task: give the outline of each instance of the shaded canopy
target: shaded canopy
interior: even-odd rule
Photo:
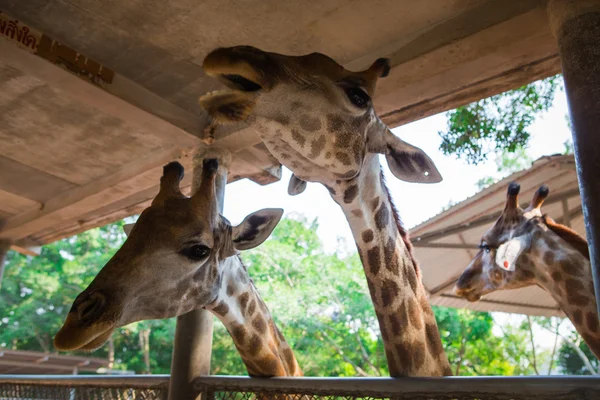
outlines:
[[[200,66],[205,55],[215,47],[246,44],[286,54],[325,53],[354,71],[364,68],[380,57],[390,57],[392,68],[389,77],[379,80],[375,100],[376,110],[392,128],[560,72],[556,43],[548,24],[544,1],[464,0],[376,0],[372,1],[328,0],[310,3],[254,0],[242,2],[172,0],[168,2],[155,1],[27,0],[3,2],[0,18],[8,25],[0,42],[0,228],[0,239],[10,239],[21,252],[32,252],[31,248],[139,213],[156,194],[162,165],[178,158],[189,171],[191,156],[201,146],[208,120],[196,101],[200,95],[220,87],[217,82],[205,76]],[[216,144],[235,153],[228,181],[247,178],[264,185],[280,179],[280,167],[255,134],[243,124],[215,130]],[[190,173],[182,184],[189,187]]]

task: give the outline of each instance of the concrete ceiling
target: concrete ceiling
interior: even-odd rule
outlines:
[[[544,0],[432,0],[417,2],[410,0],[328,0],[309,2],[265,0],[230,1],[84,0],[0,0],[0,20],[7,26],[0,34],[0,233],[0,237],[12,240],[21,251],[141,212],[156,193],[162,164],[177,158],[189,169],[193,153],[204,146],[201,140],[208,121],[197,103],[197,97],[220,86],[202,73],[201,64],[205,54],[216,47],[245,44],[288,54],[302,54],[316,51],[326,53],[353,70],[363,68],[379,57],[390,57],[393,66],[389,77],[380,81],[375,101],[377,111],[391,127],[406,123],[561,72],[556,45],[549,29]],[[280,166],[250,129],[241,125],[216,130],[216,144],[235,153],[229,180],[249,178],[263,185],[280,179]],[[7,25],[17,20],[14,35]]]

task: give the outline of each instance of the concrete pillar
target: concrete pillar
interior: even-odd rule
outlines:
[[[550,0],[548,7],[548,15],[553,32],[557,38],[572,125],[575,156],[587,235],[590,251],[596,298],[600,300],[600,91],[600,0]]]
[[[197,376],[210,374],[210,367],[213,333],[213,315],[206,310],[198,309],[190,312],[177,318],[177,322],[174,343],[173,355],[171,367],[171,375],[168,395],[170,400],[179,400],[198,399],[201,395],[195,396],[192,381]],[[194,165],[192,189],[193,194],[199,187],[202,174],[202,161],[206,158],[217,158],[220,162],[215,182],[219,213],[223,213],[225,187],[227,183],[227,172],[231,162],[231,154],[227,151],[209,148],[196,155],[194,159]]]
[[[9,250],[11,246],[9,241],[4,240],[0,240],[0,288],[1,290],[4,270],[6,262],[6,257]]]

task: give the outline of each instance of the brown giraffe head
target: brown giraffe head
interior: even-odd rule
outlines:
[[[268,237],[282,216],[283,209],[265,209],[249,215],[240,225],[232,227],[228,221],[218,213],[215,190],[215,177],[218,166],[217,159],[204,160],[200,187],[194,195],[188,198],[181,193],[179,185],[184,173],[183,167],[177,161],[164,166],[159,192],[149,208],[143,211],[130,233],[125,243],[102,269],[85,291],[76,298],[63,326],[54,339],[55,346],[61,350],[93,350],[105,343],[115,328],[140,320],[170,318],[210,305],[224,289],[222,277],[227,264],[225,260],[244,250],[258,246]],[[239,277],[247,281],[248,276]]]
[[[503,212],[494,225],[482,237],[479,251],[475,257],[460,277],[455,288],[456,294],[470,301],[477,301],[484,295],[496,290],[520,288],[534,284],[536,275],[535,264],[532,260],[532,244],[541,237],[555,224],[547,217],[542,215],[540,209],[543,202],[549,193],[548,187],[544,185],[538,189],[527,209],[522,209],[518,203],[518,194],[521,187],[516,183],[511,183],[508,188],[507,199]]]
[[[377,59],[366,71],[350,72],[327,56],[317,53],[300,56],[289,56],[267,52],[248,46],[216,49],[206,57],[203,65],[205,72],[225,84],[230,90],[211,92],[201,98],[200,102],[215,122],[222,123],[245,121],[254,127],[267,147],[275,157],[293,171],[298,180],[319,182],[331,187],[338,182],[356,177],[362,169],[368,154],[384,154],[391,171],[398,178],[406,181],[434,183],[442,179],[430,158],[421,150],[397,138],[377,116],[373,108],[372,99],[378,78],[387,76],[390,68],[388,59]],[[290,189],[297,192],[302,187]]]

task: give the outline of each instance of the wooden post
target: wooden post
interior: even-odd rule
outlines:
[[[0,240],[0,288],[1,290],[4,270],[5,267],[7,254],[10,248],[10,242],[5,240]]]
[[[196,394],[192,381],[197,376],[210,374],[210,367],[213,332],[213,316],[207,310],[197,309],[177,318],[176,328],[168,396],[169,400],[179,400],[198,399],[202,396]],[[192,194],[199,188],[202,172],[202,161],[206,158],[218,158],[219,166],[215,182],[219,213],[223,213],[225,187],[227,183],[227,172],[231,162],[231,154],[227,151],[223,151],[216,149],[207,149],[194,157],[194,166],[192,188]]]
[[[600,0],[551,0],[548,4],[548,15],[553,32],[557,38],[572,126],[575,157],[589,249],[596,296],[600,300],[600,156],[600,133],[597,129],[600,125]],[[600,314],[600,301],[597,308]]]

